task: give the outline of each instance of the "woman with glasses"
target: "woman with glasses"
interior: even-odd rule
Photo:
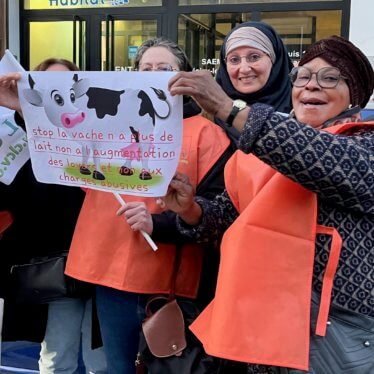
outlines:
[[[233,29],[226,37],[222,45],[220,53],[220,65],[216,77],[218,83],[229,97],[233,100],[232,109],[229,116],[222,120],[216,116],[215,122],[225,129],[236,148],[240,133],[231,125],[236,114],[248,104],[261,103],[270,105],[277,111],[289,113],[291,109],[291,87],[288,76],[293,66],[282,40],[272,27],[262,22],[244,22]]]
[[[209,354],[237,361],[228,365],[227,373],[300,373],[327,374],[336,373],[369,374],[374,372],[374,255],[373,251],[374,235],[374,123],[360,123],[360,110],[364,108],[373,92],[374,84],[373,68],[364,54],[348,40],[338,36],[330,36],[311,45],[291,73],[293,112],[287,119],[267,104],[254,104],[243,109],[232,123],[240,133],[240,147],[225,167],[225,192],[211,201],[193,196],[192,188],[179,173],[171,183],[168,194],[159,204],[176,212],[180,231],[198,242],[219,242],[222,236],[220,268],[215,298],[190,327]],[[178,73],[169,81],[170,94],[190,94],[207,111],[224,120],[231,111],[231,100],[207,73]]]
[[[203,259],[208,246],[190,245],[176,228],[175,213],[161,209],[156,204],[155,199],[132,196],[122,196],[127,203],[117,214],[124,214],[124,218],[116,216],[118,202],[113,194],[89,189],[86,195],[73,238],[66,269],[66,273],[72,277],[96,284],[96,302],[102,337],[110,374],[135,374],[135,363],[138,350],[139,337],[145,304],[151,294],[170,294],[172,285],[171,281],[174,271],[177,248],[180,255],[175,292],[177,296],[191,300],[197,297],[201,275]],[[216,193],[224,190],[223,166],[231,155],[229,148],[230,142],[223,130],[199,114],[201,110],[195,102],[185,96],[183,110],[183,137],[181,154],[178,170],[188,175],[198,193],[208,199],[213,198]],[[148,40],[139,48],[134,67],[139,71],[188,71],[192,70],[185,54],[174,42],[162,39]],[[140,229],[149,234],[159,247],[155,253],[140,234]],[[150,72],[148,79],[152,79]]]

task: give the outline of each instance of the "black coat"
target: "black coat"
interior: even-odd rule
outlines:
[[[4,233],[0,243],[0,297],[5,299],[3,330],[3,340],[22,340],[41,341],[44,336],[47,312],[47,306],[39,306],[19,305],[15,303],[10,274],[11,265],[25,263],[32,257],[70,250],[70,244],[76,223],[84,197],[84,191],[77,187],[70,187],[59,185],[41,183],[35,180],[30,160],[21,168],[14,181],[8,186],[0,182],[0,210],[8,210],[13,214],[14,222]]]

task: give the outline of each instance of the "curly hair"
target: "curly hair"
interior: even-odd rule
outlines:
[[[151,39],[144,42],[139,48],[136,55],[134,63],[134,68],[138,71],[140,61],[147,50],[152,47],[163,47],[170,51],[176,58],[177,60],[179,70],[184,71],[192,71],[192,67],[184,51],[174,42],[170,40],[162,38],[154,38],[156,39]]]

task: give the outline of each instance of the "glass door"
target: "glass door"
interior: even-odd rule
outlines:
[[[29,21],[29,52],[28,61],[29,69],[33,69],[38,64],[45,59],[52,57],[64,58],[75,62],[82,70],[86,70],[86,21],[83,20],[76,16],[73,21]]]
[[[109,15],[101,24],[101,70],[124,70],[131,71],[133,66],[134,59],[139,46],[146,40],[159,36],[159,23],[157,19],[133,19],[129,20],[121,19],[115,19]]]
[[[180,46],[184,48],[194,69],[209,69],[214,75],[220,64],[219,56],[219,52],[224,39],[227,33],[238,24],[251,19],[251,13],[215,13],[210,14],[180,14],[178,21],[178,42]]]
[[[67,19],[52,20],[47,18],[40,20],[31,20],[27,22],[24,52],[22,60],[25,68],[31,70],[43,60],[52,57],[63,58],[73,61],[83,70],[131,70],[138,47],[147,39],[154,38],[161,34],[161,18],[160,14],[140,16],[131,15],[131,19],[127,19],[123,16],[96,14],[94,15],[71,16]]]

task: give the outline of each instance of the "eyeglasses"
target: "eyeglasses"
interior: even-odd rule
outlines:
[[[318,85],[322,88],[335,88],[338,84],[341,79],[348,79],[340,74],[340,70],[334,67],[326,67],[322,68],[317,72],[312,72],[309,68],[302,66],[293,68],[289,75],[291,82],[295,87],[303,87],[307,85],[311,80],[313,75],[315,75]]]
[[[137,71],[141,71],[142,72],[146,71],[163,72],[179,71],[179,70],[174,68],[169,64],[161,64],[156,66],[145,64],[147,65],[140,65]]]
[[[258,62],[265,56],[267,56],[265,54],[253,53],[252,53],[245,56],[233,55],[227,58],[225,58],[225,62],[228,64],[233,65],[239,65],[241,62],[244,57],[246,61],[249,64],[254,64]]]

